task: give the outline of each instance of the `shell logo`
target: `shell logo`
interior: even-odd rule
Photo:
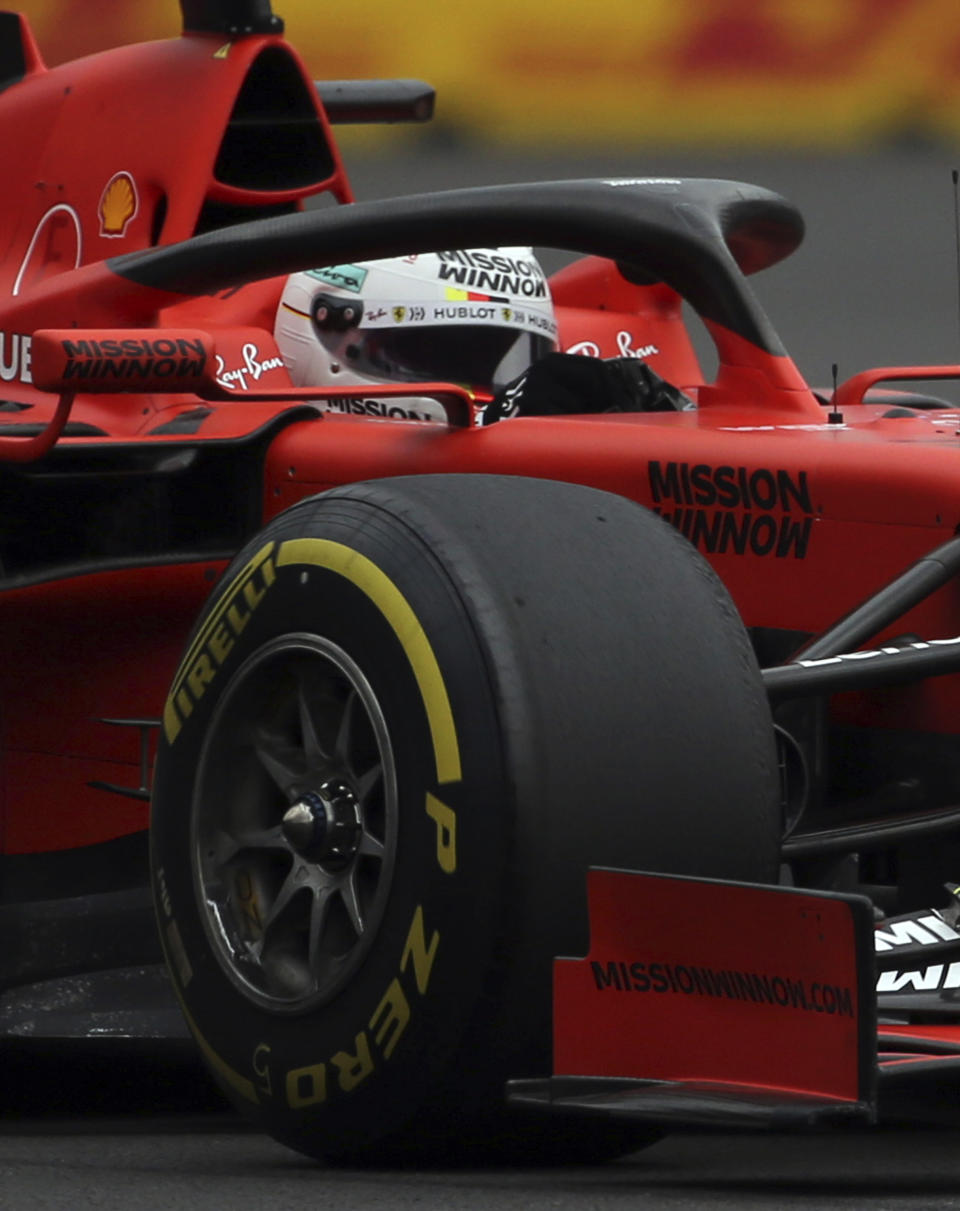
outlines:
[[[101,195],[98,210],[100,221],[100,235],[105,238],[119,238],[125,235],[127,226],[137,213],[139,208],[139,199],[136,184],[129,172],[121,171],[114,174],[107,183]]]

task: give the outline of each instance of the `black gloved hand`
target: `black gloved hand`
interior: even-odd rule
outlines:
[[[484,412],[483,423],[490,424],[506,417],[558,415],[611,412],[646,412],[681,410],[693,404],[678,388],[663,379],[643,361],[635,358],[601,359],[569,354],[551,353],[530,366],[524,373],[501,390]]]

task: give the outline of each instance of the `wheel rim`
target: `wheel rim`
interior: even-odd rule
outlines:
[[[192,816],[195,883],[205,926],[221,968],[249,999],[274,1012],[300,1013],[333,997],[363,962],[381,923],[392,878],[397,840],[396,775],[387,727],[375,694],[359,668],[343,650],[318,636],[295,633],[259,648],[235,673],[213,715],[200,758]]]

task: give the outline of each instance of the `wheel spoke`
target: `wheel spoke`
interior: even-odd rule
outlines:
[[[366,926],[362,910],[360,905],[356,880],[356,868],[354,868],[340,885],[340,893],[350,921],[358,937],[361,938],[365,932]]]
[[[333,890],[333,885],[314,889],[313,902],[310,913],[308,940],[308,968],[316,979],[320,948],[324,927]]]
[[[304,881],[296,877],[299,867],[296,862],[285,879],[265,916],[263,923],[263,933],[265,937],[294,896],[304,888]]]
[[[349,757],[351,735],[353,728],[354,714],[358,698],[356,691],[351,689],[345,702],[335,743],[335,753],[338,760],[352,773],[352,764]]]
[[[245,830],[235,838],[239,849],[277,851],[290,852],[289,843],[284,835],[281,827],[279,825],[266,829]]]
[[[308,701],[306,688],[301,680],[297,692],[299,717],[304,754],[308,768],[315,768],[322,764],[327,765],[330,761],[330,756],[324,748],[320,741]]]
[[[304,753],[291,746],[278,743],[277,739],[262,730],[254,746],[254,750],[261,765],[276,786],[285,796],[289,795],[290,789],[303,775],[305,771]]]
[[[381,763],[377,763],[356,779],[358,795],[361,801],[365,801],[370,792],[377,783],[382,780],[383,771]]]
[[[368,832],[364,831],[361,837],[358,852],[362,855],[373,857],[382,861],[386,852],[383,843]]]
[[[209,840],[206,845],[208,861],[212,859],[211,868],[219,874],[222,870],[242,847],[236,837],[222,829],[218,830]]]
[[[277,851],[289,853],[290,847],[280,827],[276,826],[268,829],[245,830],[234,835],[220,828],[211,839],[208,846],[208,854],[213,860],[214,869],[218,870],[224,867],[240,852],[246,850],[255,850]]]

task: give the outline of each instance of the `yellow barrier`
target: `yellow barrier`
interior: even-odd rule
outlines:
[[[960,4],[955,0],[602,0],[466,0],[366,0],[362,6],[338,5],[322,0],[275,0],[274,8],[286,21],[288,34],[317,77],[417,76],[438,87],[438,121],[490,140],[519,144],[601,144],[670,145],[717,143],[796,147],[844,147],[879,139],[960,137]],[[25,7],[47,62],[52,63],[126,41],[173,35],[180,26],[175,0],[133,0],[96,5],[76,0],[29,0]]]

